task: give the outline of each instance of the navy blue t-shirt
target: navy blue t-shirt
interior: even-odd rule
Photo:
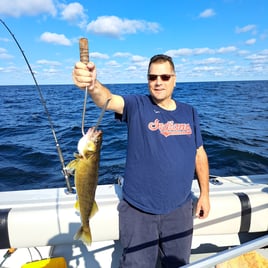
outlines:
[[[163,214],[168,213],[180,206],[190,198],[192,181],[194,176],[196,149],[202,145],[203,143],[200,131],[198,115],[192,106],[176,101],[176,110],[172,111],[164,110],[153,102],[150,96],[144,95],[129,95],[123,96],[125,103],[124,109],[121,120],[126,122],[128,127],[128,140],[127,155],[124,179],[123,192],[123,196],[125,200],[135,207],[148,213],[157,214]]]

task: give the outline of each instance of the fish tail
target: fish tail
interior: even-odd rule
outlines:
[[[74,237],[75,240],[79,240],[83,241],[86,245],[90,246],[92,242],[92,238],[90,229],[87,231],[84,230],[82,226],[81,226],[79,230],[77,232]]]

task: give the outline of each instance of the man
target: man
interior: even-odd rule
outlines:
[[[96,79],[96,66],[91,62],[86,65],[80,62],[76,64],[73,73],[73,79],[76,85],[81,88],[87,88],[95,104],[102,107],[109,98],[108,110],[114,110],[121,120],[126,122],[128,127],[128,145],[123,190],[123,198],[118,207],[119,215],[120,240],[123,247],[123,252],[120,262],[120,267],[126,268],[135,267],[150,268],[155,267],[159,254],[163,267],[169,268],[182,266],[188,263],[190,257],[193,226],[191,188],[194,172],[196,172],[200,188],[200,194],[196,209],[196,216],[202,219],[207,217],[210,209],[209,196],[209,170],[207,156],[203,147],[203,143],[200,131],[198,116],[194,108],[189,105],[176,101],[171,97],[176,83],[176,77],[174,65],[171,57],[161,54],[151,58],[148,68],[148,79],[149,95],[132,95],[120,96],[112,93]]]

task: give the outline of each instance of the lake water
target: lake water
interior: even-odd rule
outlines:
[[[174,98],[193,105],[199,113],[204,144],[210,161],[210,174],[222,176],[262,174],[268,173],[268,81],[241,81],[237,82],[218,82],[178,83],[174,92]],[[0,134],[0,191],[61,187],[65,187],[65,180],[61,172],[62,168],[49,122],[36,87],[32,86],[0,86],[0,113],[1,117]],[[84,92],[72,85],[45,85],[40,87],[46,103],[63,156],[66,165],[73,158],[73,154],[76,150],[77,143],[81,136],[81,126]],[[114,183],[118,176],[124,176],[124,169],[127,137],[125,124],[114,120],[114,113],[107,111],[104,116],[100,127],[104,132],[99,175],[99,184]],[[108,86],[112,92],[118,94],[147,93],[147,84],[113,84]],[[86,129],[95,124],[100,113],[99,109],[88,99],[85,127]]]

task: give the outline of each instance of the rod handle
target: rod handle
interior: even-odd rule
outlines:
[[[89,61],[89,54],[88,43],[88,39],[86,38],[80,38],[79,41],[80,58],[80,61],[85,64],[87,64]]]

